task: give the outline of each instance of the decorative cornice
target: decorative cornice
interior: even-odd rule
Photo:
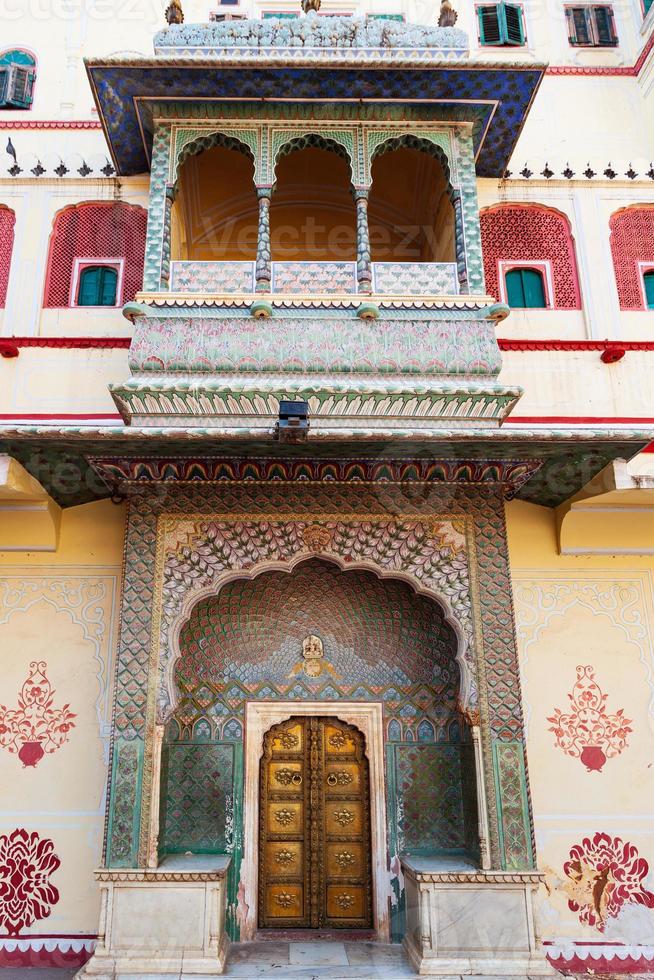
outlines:
[[[518,884],[536,887],[544,880],[544,873],[536,871],[508,871],[504,872],[492,871],[419,871],[402,861],[402,868],[404,875],[421,884],[479,884],[494,887]]]
[[[261,294],[155,293],[140,292],[134,301],[160,308],[199,308],[212,307],[249,309],[254,301],[261,299]],[[488,296],[418,296],[374,294],[365,296],[365,300],[382,308],[395,310],[402,309],[439,308],[451,310],[480,310],[493,304],[494,300]],[[362,300],[361,294],[352,293],[343,295],[333,294],[326,295],[278,294],[266,295],[266,300],[276,309],[328,309],[357,308]]]
[[[202,871],[198,870],[167,870],[163,868],[117,869],[99,869],[94,872],[95,879],[99,882],[125,883],[144,882],[152,883],[157,882],[213,882],[226,879],[229,865],[223,868]]]
[[[205,482],[266,483],[276,482],[381,484],[438,483],[469,484],[490,483],[504,486],[507,497],[511,497],[542,467],[542,459],[506,460],[489,459],[384,460],[239,459],[200,455],[196,457],[89,457],[89,463],[110,488],[154,482],[198,483]]]

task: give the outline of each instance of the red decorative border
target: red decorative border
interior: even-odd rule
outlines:
[[[654,341],[571,340],[553,339],[526,339],[498,338],[498,344],[501,350],[522,352],[533,351],[595,351],[602,352],[608,349],[616,349],[628,351],[654,351]],[[90,348],[105,349],[119,348],[128,349],[131,343],[131,337],[62,337],[27,336],[29,337],[8,337],[0,338],[0,347],[5,346],[20,348],[36,347],[41,348],[82,349]]]
[[[88,962],[92,954],[92,948],[84,948],[94,946],[97,938],[95,935],[31,935],[23,937],[14,937],[0,936],[0,968],[27,968],[32,967],[78,969]],[[17,945],[12,951],[5,947],[5,942]],[[27,948],[19,949],[20,944]]]
[[[540,351],[544,350],[565,351],[599,351],[603,352],[607,350],[618,351],[654,351],[654,341],[581,340],[536,339],[532,340],[522,339],[498,338],[498,344],[501,350],[508,351]]]
[[[94,130],[103,128],[99,120],[42,120],[20,119],[10,119],[8,120],[0,120],[0,129],[51,130]]]
[[[34,336],[30,337],[10,337],[0,338],[0,350],[3,346],[21,348],[28,347],[74,349],[82,349],[93,348],[102,349],[121,348],[128,349],[131,343],[131,337],[53,337]]]
[[[631,77],[638,76],[649,54],[654,47],[654,33],[652,33],[645,45],[636,62],[633,66],[619,66],[613,67],[603,66],[549,66],[544,73],[550,75],[595,76]]]

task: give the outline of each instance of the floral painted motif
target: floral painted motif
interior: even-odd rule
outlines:
[[[624,905],[630,903],[640,904],[648,908],[654,908],[654,895],[642,886],[649,870],[647,861],[639,855],[636,846],[617,837],[613,838],[607,834],[597,832],[592,839],[588,837],[571,848],[569,861],[564,864],[564,872],[569,880],[564,886],[570,910],[578,912],[580,921],[603,932],[608,919],[617,916]]]
[[[47,662],[30,662],[29,675],[23,684],[16,709],[9,709],[4,705],[0,705],[0,745],[12,753],[17,753],[24,767],[35,767],[45,753],[53,753],[68,740],[76,715],[69,710],[69,703],[60,708],[53,707],[54,692],[46,674]]]
[[[53,840],[45,838],[41,839],[37,832],[28,833],[25,829],[16,829],[10,835],[0,836],[0,928],[6,928],[9,936],[15,936],[35,921],[46,918],[50,915],[52,907],[59,901],[59,891],[50,881],[50,876],[60,867],[60,859],[54,852]]]
[[[608,714],[606,710],[607,695],[603,693],[594,678],[593,665],[577,666],[577,680],[570,694],[571,711],[565,714],[558,708],[548,720],[554,724],[549,730],[554,733],[557,745],[567,754],[580,759],[589,771],[601,771],[607,759],[619,755],[627,745],[627,736],[632,732],[630,720],[624,717],[624,712],[622,708],[613,714]]]

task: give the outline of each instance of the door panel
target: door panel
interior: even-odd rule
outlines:
[[[363,736],[358,730],[334,718],[295,718],[274,727],[265,735],[260,777],[259,923],[263,928],[371,928],[370,832],[368,767]]]

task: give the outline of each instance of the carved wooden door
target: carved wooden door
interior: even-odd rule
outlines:
[[[274,727],[265,736],[260,772],[259,919],[261,928],[368,928],[372,927],[371,914],[370,830],[368,764],[364,752],[364,737],[358,730],[335,718],[295,718]]]

